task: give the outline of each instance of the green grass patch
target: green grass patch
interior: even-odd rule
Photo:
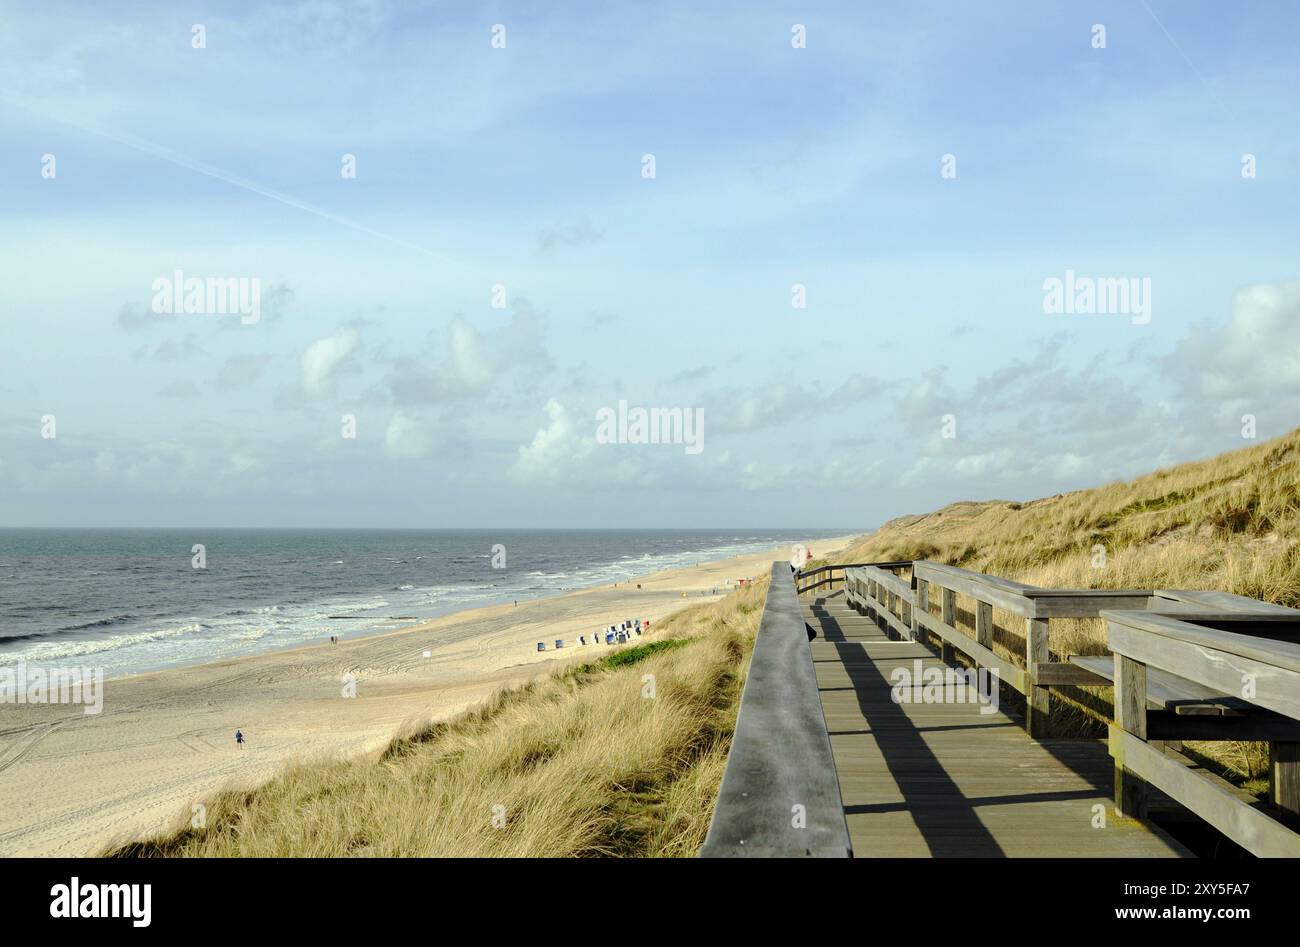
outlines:
[[[637,664],[655,654],[674,649],[689,643],[689,638],[672,638],[638,645],[618,651],[596,661],[582,664],[573,669],[573,674],[592,674]]]

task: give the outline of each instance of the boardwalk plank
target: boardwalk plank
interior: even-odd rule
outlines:
[[[1102,740],[1031,740],[1018,719],[979,703],[897,703],[890,697],[894,670],[947,669],[930,649],[916,642],[890,640],[875,624],[846,605],[840,591],[804,603],[805,618],[819,635],[810,646],[855,857],[1016,857],[1052,855],[1078,857],[1186,857],[1188,852],[1158,829],[1117,817],[1110,796],[1113,765]],[[1104,808],[1105,827],[1094,827],[1098,805]]]

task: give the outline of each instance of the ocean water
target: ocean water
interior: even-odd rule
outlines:
[[[845,534],[851,530],[401,530],[17,529],[0,529],[0,666],[18,663],[102,668],[107,677],[208,661],[323,640],[334,634],[346,637],[377,633],[450,612],[631,579],[661,570],[803,541],[816,550],[816,539]],[[206,546],[206,569],[192,568],[193,545]],[[493,546],[505,546],[505,568],[493,567]]]

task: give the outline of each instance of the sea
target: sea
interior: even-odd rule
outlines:
[[[109,677],[198,663],[327,640],[331,634],[346,638],[388,631],[451,612],[635,579],[662,570],[802,542],[816,552],[817,539],[850,534],[854,530],[541,530],[45,529],[0,528],[0,667],[21,662],[36,666],[98,668]]]

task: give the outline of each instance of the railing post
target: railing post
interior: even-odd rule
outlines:
[[[1269,742],[1270,776],[1269,789],[1271,801],[1276,808],[1279,821],[1293,829],[1300,831],[1300,742]]]
[[[993,646],[993,634],[992,605],[977,599],[976,604],[976,639],[979,644],[991,650]],[[977,661],[975,667],[978,669],[979,665]]]
[[[1038,685],[1038,666],[1050,662],[1049,633],[1049,619],[1028,618],[1026,622],[1026,660],[1027,686],[1025,695],[1026,703],[1026,731],[1032,738],[1040,738],[1046,735],[1050,709],[1050,691],[1048,687]]]
[[[944,587],[942,591],[941,602],[941,619],[945,625],[955,629],[956,595],[955,590]],[[955,662],[955,649],[946,639],[941,642],[941,660],[950,664]]]
[[[922,614],[928,614],[929,604],[929,582],[924,579],[916,579],[916,607],[913,612],[911,625],[912,631],[912,640],[924,643],[925,637],[925,631],[918,616]]]
[[[992,605],[981,601],[977,601],[976,614],[976,639],[979,644],[991,650],[993,646],[993,628]]]
[[[1147,698],[1147,666],[1117,652],[1114,656],[1114,710],[1116,726],[1145,742],[1147,738],[1146,702]],[[1116,810],[1119,815],[1136,819],[1145,819],[1147,814],[1147,787],[1145,781],[1123,767],[1123,755],[1121,751],[1115,758],[1114,786]]]

